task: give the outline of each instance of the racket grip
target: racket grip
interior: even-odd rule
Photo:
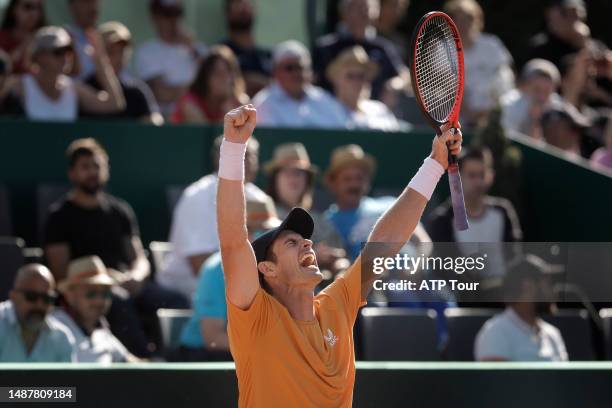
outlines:
[[[457,162],[449,164],[448,173],[452,205],[454,216],[454,224],[456,229],[460,231],[468,230],[469,226],[465,207],[462,184],[458,167]]]

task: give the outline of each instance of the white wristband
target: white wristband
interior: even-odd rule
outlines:
[[[247,144],[243,144],[230,142],[223,138],[220,148],[220,154],[218,176],[223,179],[240,181],[244,180],[245,175],[244,166],[244,161]]]
[[[425,197],[429,201],[439,180],[444,173],[444,168],[434,159],[429,157],[424,160],[422,165],[417,172],[408,185],[408,187],[416,191]]]

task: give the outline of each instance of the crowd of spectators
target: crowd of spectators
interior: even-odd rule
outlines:
[[[308,127],[397,131],[422,124],[411,89],[405,31],[399,29],[410,3],[406,0],[339,0],[337,30],[315,40],[310,51],[306,45],[294,40],[284,41],[270,49],[257,43],[254,33],[257,11],[251,0],[228,0],[223,3],[227,36],[217,45],[200,43],[183,23],[185,8],[180,0],[150,0],[148,12],[156,36],[136,47],[134,62],[130,62],[133,47],[130,29],[117,21],[99,23],[101,0],[68,0],[71,22],[63,28],[48,25],[43,0],[10,0],[0,30],[0,115],[24,116],[28,119],[74,121],[80,117],[134,120],[160,125],[164,123],[219,123],[227,110],[250,101],[258,108],[259,125],[274,127]],[[501,108],[504,130],[515,131],[566,152],[568,157],[590,159],[596,149],[608,147],[605,132],[612,104],[612,53],[603,42],[593,38],[586,22],[587,10],[583,0],[548,0],[544,13],[545,29],[530,40],[528,50],[531,60],[519,67],[501,39],[492,33],[484,32],[485,14],[476,0],[449,0],[442,8],[455,20],[464,44],[466,80],[461,122],[464,128],[477,129],[487,125],[491,112]],[[561,128],[568,136],[551,135],[551,129]],[[597,167],[608,167],[598,151]]]
[[[256,106],[259,126],[291,128],[363,129],[397,132],[421,125],[412,119],[416,106],[410,84],[406,39],[397,28],[409,2],[401,0],[340,0],[338,30],[319,38],[311,48],[291,38],[269,49],[256,43],[253,31],[256,15],[252,0],[227,0],[224,8],[228,36],[219,44],[202,45],[183,25],[184,7],[180,0],[151,0],[148,7],[156,36],[135,48],[129,28],[117,21],[98,22],[101,0],[68,0],[72,22],[64,27],[48,25],[42,0],[10,0],[0,28],[0,115],[47,121],[75,121],[79,118],[130,120],[156,125],[167,123],[220,124],[226,111],[250,102]],[[93,139],[79,139],[67,147],[68,175],[73,189],[50,208],[44,235],[45,266],[33,263],[19,269],[9,300],[0,304],[0,361],[69,361],[100,362],[137,361],[161,356],[161,333],[155,313],[159,308],[192,309],[194,313],[182,332],[178,353],[170,358],[187,361],[228,359],[227,316],[215,213],[220,137],[214,142],[211,154],[213,172],[187,186],[174,209],[169,240],[171,249],[154,278],[140,239],[137,218],[128,203],[103,191],[111,174],[105,149]],[[483,32],[485,15],[476,0],[450,0],[443,8],[456,22],[465,46],[466,87],[461,122],[466,129],[480,130],[497,117],[505,132],[518,132],[534,142],[557,148],[571,159],[586,157],[594,167],[612,169],[612,51],[590,35],[583,0],[550,0],[545,10],[546,31],[535,35],[530,44],[531,59],[518,71],[512,56],[497,35]],[[323,172],[311,163],[307,148],[299,142],[276,146],[272,159],[262,166],[267,180],[265,191],[254,184],[259,168],[259,145],[251,138],[246,155],[245,184],[249,238],[253,238],[275,226],[296,205],[310,210],[318,228],[312,238],[324,279],[320,289],[333,280],[355,260],[378,218],[388,209],[395,197],[370,197],[370,186],[376,174],[377,159],[356,144],[341,146],[330,152],[329,167]],[[460,160],[470,231],[455,230],[450,203],[441,203],[417,229],[401,251],[415,253],[427,242],[455,242],[460,252],[469,253],[472,242],[501,243],[522,240],[519,218],[511,201],[488,195],[495,178],[495,158],[488,146],[475,146],[465,150]],[[533,295],[540,290],[539,261],[524,259],[512,280],[502,264],[492,268],[491,273],[515,291],[515,301],[482,328],[475,345],[476,357],[485,360],[568,360],[559,331],[543,321]],[[384,294],[390,306],[430,307],[440,311],[457,305],[453,296],[427,301]],[[334,202],[324,211],[315,211],[315,187],[318,177]],[[439,328],[445,333],[444,313],[439,313]]]

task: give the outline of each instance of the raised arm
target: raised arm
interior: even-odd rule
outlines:
[[[377,222],[368,239],[368,243],[382,243],[386,245],[366,245],[362,257],[364,264],[368,265],[370,260],[375,257],[383,257],[394,256],[410,238],[416,228],[431,194],[440,177],[448,167],[448,154],[447,141],[452,143],[450,151],[454,156],[458,155],[461,149],[462,136],[460,130],[453,134],[448,125],[442,128],[444,134],[435,137],[432,146],[432,152],[429,158],[435,161],[427,160],[410,183],[394,203]],[[371,268],[362,268],[362,298],[365,299],[372,287],[372,282],[379,276],[374,274]]]
[[[224,120],[224,140],[221,147],[217,196],[217,221],[223,268],[228,299],[233,304],[242,309],[248,309],[252,302],[260,286],[255,255],[249,242],[246,224],[246,217],[244,185],[244,156],[248,140],[252,134],[256,124],[256,109],[251,105],[245,105],[226,113]]]

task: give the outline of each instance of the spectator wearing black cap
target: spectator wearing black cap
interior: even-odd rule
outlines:
[[[46,26],[36,32],[31,50],[31,72],[15,78],[7,85],[13,101],[20,106],[10,109],[23,111],[28,119],[35,120],[64,121],[75,121],[79,110],[98,113],[112,113],[120,111],[125,108],[125,100],[118,81],[110,64],[107,55],[99,37],[92,36],[98,79],[102,86],[103,91],[98,92],[89,86],[73,80],[67,74],[71,69],[74,54],[71,37],[65,29],[55,26]]]
[[[563,102],[561,96],[556,92],[560,84],[560,74],[557,68],[549,61],[541,59],[532,59],[524,66],[521,74],[519,87],[503,96],[501,101],[503,110],[502,123],[505,129],[511,129],[537,139],[542,139],[542,134],[540,124],[540,120],[544,111],[551,107],[560,106]]]
[[[100,0],[68,0],[69,9],[72,19],[72,23],[66,26],[73,40],[73,45],[76,52],[77,63],[75,72],[78,79],[83,80],[88,78],[96,72],[95,46],[94,41],[98,41],[95,38],[96,27],[100,12]]]
[[[28,53],[28,49],[36,31],[46,25],[46,20],[43,0],[11,0],[5,10],[3,19],[0,25],[0,48],[9,54],[13,65],[13,72],[20,74],[27,71],[26,57]]]
[[[163,115],[167,117],[173,112],[175,102],[187,91],[189,86],[195,78],[199,61],[206,51],[204,44],[197,42],[189,32],[181,25],[184,9],[181,0],[150,0],[150,11],[157,37],[146,42],[136,51],[135,60],[135,69],[137,76],[148,83],[160,106]]]
[[[372,61],[379,65],[379,71],[372,84],[372,98],[379,99],[386,81],[397,76],[408,77],[408,72],[395,48],[391,42],[377,35],[374,25],[378,18],[380,10],[379,0],[341,0],[339,4],[339,9],[342,20],[341,26],[337,32],[325,36],[317,40],[313,53],[314,69],[318,83],[327,90],[332,90],[332,86],[325,74],[328,66],[338,55],[341,51],[352,46],[359,45],[363,47]]]
[[[507,305],[505,311],[488,320],[483,326],[477,335],[474,347],[474,353],[477,360],[484,361],[567,361],[568,357],[564,341],[559,330],[555,327],[541,319],[542,315],[551,313],[553,306],[553,299],[549,276],[551,269],[543,260],[533,255],[527,255],[508,265],[508,273],[504,281],[503,298]]]
[[[110,63],[122,89],[126,103],[125,109],[117,113],[101,115],[89,114],[83,114],[87,117],[127,120],[133,120],[157,125],[161,125],[164,121],[156,101],[150,89],[144,82],[129,75],[126,71],[126,67],[129,63],[132,52],[132,38],[129,29],[121,23],[116,21],[111,21],[101,25],[98,29],[103,40]],[[95,75],[87,79],[86,83],[98,90],[104,89]]]
[[[269,83],[272,71],[272,52],[267,48],[257,45],[253,30],[256,15],[253,2],[250,0],[225,0],[225,10],[226,24],[228,32],[228,38],[222,43],[232,49],[238,59],[243,76],[245,80],[247,94],[252,97]]]

